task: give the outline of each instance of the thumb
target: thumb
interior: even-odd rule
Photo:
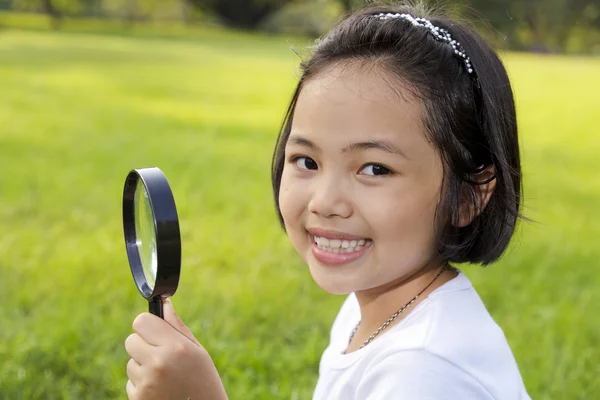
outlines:
[[[177,315],[174,310],[171,300],[168,298],[163,300],[163,312],[164,320],[170,324],[174,328],[188,339],[200,347],[200,343],[196,339],[190,330]]]

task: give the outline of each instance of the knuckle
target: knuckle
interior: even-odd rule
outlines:
[[[135,388],[131,380],[128,380],[127,384],[126,385],[126,391],[127,395],[130,400],[133,400],[137,398]]]
[[[132,324],[132,327],[136,332],[143,326],[146,319],[146,313],[141,313],[143,314],[139,314],[134,320]]]
[[[183,343],[178,343],[174,345],[173,344],[172,355],[172,356],[178,358],[188,353],[188,347]]]
[[[124,344],[126,349],[130,348],[131,345],[133,340],[135,340],[135,338],[136,334],[130,334],[125,340]]]
[[[157,371],[163,368],[166,361],[167,361],[164,352],[164,350],[156,349],[157,350],[154,354],[150,355],[150,357],[144,366],[150,368],[148,369],[152,372]]]
[[[207,350],[201,345],[199,345],[199,353],[201,356],[201,357],[210,359],[211,357]]]
[[[151,367],[151,374],[153,379],[149,379],[145,381],[146,385],[150,385],[153,381],[159,380],[166,377],[167,373],[167,369],[165,367],[166,363],[162,362],[158,362],[160,363],[154,363]]]
[[[128,377],[131,378],[134,370],[135,365],[135,361],[132,359],[130,359],[127,364],[126,368]]]

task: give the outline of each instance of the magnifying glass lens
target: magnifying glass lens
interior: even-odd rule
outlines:
[[[141,180],[138,180],[134,194],[134,209],[135,229],[136,243],[146,281],[152,291],[155,285],[157,272],[157,256],[156,235],[154,223],[154,215],[149,200],[147,191]]]

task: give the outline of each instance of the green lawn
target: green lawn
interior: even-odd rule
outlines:
[[[182,225],[183,271],[180,288],[173,300],[175,308],[212,355],[222,375],[231,399],[309,399],[316,381],[320,354],[327,343],[329,327],[343,299],[323,292],[315,284],[277,224],[268,175],[274,139],[297,76],[298,57],[289,50],[290,44],[302,48],[308,41],[207,31],[185,40],[150,37],[129,37],[5,29],[0,32],[0,286],[3,299],[0,314],[0,399],[125,399],[127,355],[123,345],[135,316],[147,308],[132,281],[125,254],[120,214],[123,181],[130,168],[157,165],[165,172],[173,188]],[[525,214],[538,222],[523,224],[508,254],[497,264],[487,269],[464,267],[495,318],[504,329],[533,399],[600,399],[599,373],[600,235],[600,119],[600,59],[518,55],[505,56],[514,85],[519,111],[525,180]]]

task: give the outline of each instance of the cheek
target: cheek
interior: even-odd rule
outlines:
[[[363,214],[371,225],[378,240],[386,242],[405,243],[409,246],[429,247],[434,239],[434,216],[437,203],[437,194],[430,192],[421,192],[415,190],[390,193],[377,198],[381,200],[375,204],[371,202],[369,207],[364,208]]]
[[[301,191],[302,187],[291,175],[292,171],[287,168],[284,168],[280,185],[279,196],[279,204],[280,210],[287,228],[294,223],[306,207],[304,196],[306,196],[305,191]]]

